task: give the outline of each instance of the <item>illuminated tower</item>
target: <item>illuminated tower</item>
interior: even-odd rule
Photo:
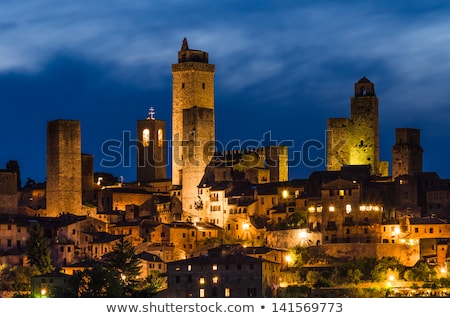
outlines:
[[[327,170],[338,170],[345,165],[370,165],[371,169],[373,175],[387,176],[388,172],[388,163],[383,161],[380,165],[379,152],[378,104],[378,99],[375,93],[374,84],[364,77],[355,84],[355,92],[351,100],[350,118],[334,118],[328,119],[327,144]]]
[[[154,118],[155,112],[153,107],[150,107],[149,115],[146,120],[137,120],[137,181],[145,183],[166,178],[167,162],[166,122],[162,120],[158,120]]]
[[[412,175],[423,172],[422,161],[423,163],[423,150],[420,144],[420,129],[404,128],[396,128],[396,143],[392,149],[392,177],[395,178],[402,175]]]
[[[355,84],[355,95],[351,99],[351,115],[350,140],[349,148],[350,150],[349,165],[370,165],[373,174],[378,174],[379,170],[379,143],[378,120],[378,99],[375,94],[374,88],[374,84],[364,77]]]
[[[81,141],[80,122],[75,120],[55,120],[47,123],[47,147],[46,192],[46,216],[58,216],[62,213],[69,213],[78,215],[82,215],[82,166]]]
[[[214,153],[215,127],[214,114],[214,83],[215,65],[208,63],[208,53],[202,51],[189,49],[188,41],[184,38],[181,49],[178,53],[178,63],[172,65],[173,87],[172,132],[172,185],[182,186],[182,199],[183,209],[191,218],[195,218],[197,213],[195,207],[198,196],[197,188],[204,174],[205,169]]]

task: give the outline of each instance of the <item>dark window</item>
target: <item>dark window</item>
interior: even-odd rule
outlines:
[[[250,297],[256,297],[256,288],[248,288],[247,292],[247,296]]]

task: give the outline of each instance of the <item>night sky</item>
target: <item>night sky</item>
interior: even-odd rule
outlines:
[[[291,141],[290,152],[300,151],[304,143],[312,140],[324,144],[327,117],[350,117],[350,99],[354,93],[354,83],[364,76],[374,83],[379,102],[380,159],[391,161],[391,149],[395,141],[395,128],[417,128],[421,130],[421,142],[424,149],[424,171],[436,171],[442,178],[450,178],[448,161],[450,141],[450,2],[412,0],[406,1],[302,1],[298,0],[268,1],[140,1],[87,1],[1,0],[0,8],[0,168],[4,168],[7,160],[18,160],[23,182],[29,177],[39,182],[45,181],[46,127],[48,121],[56,119],[75,119],[81,121],[83,152],[95,155],[95,171],[105,171],[122,177],[126,183],[135,180],[134,157],[129,167],[106,168],[100,164],[105,158],[101,144],[110,139],[121,140],[124,132],[129,131],[135,137],[136,121],[146,118],[150,105],[156,109],[156,118],[166,120],[169,133],[171,121],[171,65],[175,62],[184,37],[188,39],[190,48],[209,52],[209,62],[216,65],[215,86],[216,138],[223,145],[232,140],[261,142],[269,132],[274,142]],[[307,167],[300,164],[290,169],[290,178],[307,178],[314,170],[325,170],[324,166]],[[325,157],[325,149],[316,148],[310,155],[314,158]]]

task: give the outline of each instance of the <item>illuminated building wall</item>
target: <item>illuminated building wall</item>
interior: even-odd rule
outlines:
[[[178,54],[178,63],[172,65],[173,87],[172,132],[172,185],[182,185],[182,201],[185,218],[190,217],[193,221],[197,220],[197,212],[195,205],[198,198],[197,188],[214,153],[215,130],[214,111],[214,83],[215,65],[208,63],[208,53],[197,50],[189,49],[187,41],[185,38]]]

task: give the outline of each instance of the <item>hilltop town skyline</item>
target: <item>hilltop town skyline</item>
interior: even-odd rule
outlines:
[[[103,153],[122,163],[124,156],[136,171],[136,182],[95,180],[94,156],[83,151],[81,121],[71,119],[59,119],[46,122],[46,183],[20,187],[16,165],[0,171],[0,261],[6,265],[1,272],[5,296],[26,295],[33,297],[109,297],[113,295],[125,297],[283,297],[293,291],[296,296],[309,297],[328,294],[327,287],[336,286],[335,294],[380,297],[401,293],[408,297],[427,296],[447,296],[450,234],[450,179],[441,178],[437,173],[424,171],[420,129],[396,127],[391,170],[380,149],[379,102],[375,84],[364,75],[355,83],[349,106],[349,117],[327,117],[326,144],[311,140],[303,146],[297,159],[309,167],[318,165],[319,155],[313,156],[310,151],[325,149],[326,170],[315,170],[307,179],[293,179],[289,174],[290,161],[287,141],[272,144],[273,135],[263,135],[263,143],[233,144],[244,150],[234,149],[217,152],[213,146],[216,141],[215,64],[210,61],[209,52],[191,47],[185,36],[177,53],[177,63],[171,64],[172,84],[172,126],[167,128],[166,121],[155,118],[154,108],[150,108],[148,116],[135,124],[136,138],[124,134],[123,153],[112,151],[122,141],[112,140],[102,146]],[[23,284],[11,284],[10,272],[27,271]],[[100,277],[100,289],[87,291],[85,285],[95,284]],[[171,178],[167,178],[167,162],[171,162]],[[129,156],[132,150],[138,160],[133,164]]]

